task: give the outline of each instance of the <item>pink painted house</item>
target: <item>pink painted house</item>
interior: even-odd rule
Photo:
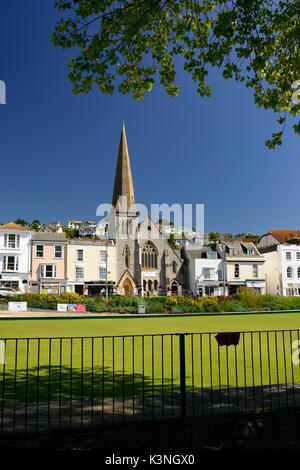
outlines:
[[[66,291],[67,280],[66,277],[66,268],[67,240],[64,233],[40,232],[33,232],[31,239],[31,270],[30,289],[32,293],[58,294]]]

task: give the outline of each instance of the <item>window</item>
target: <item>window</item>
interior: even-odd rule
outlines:
[[[106,278],[106,268],[102,267],[99,267],[99,279],[101,280],[105,280]]]
[[[258,266],[259,265],[255,264],[253,266],[253,277],[256,278],[258,277]]]
[[[6,271],[18,271],[19,259],[18,257],[14,256],[4,256],[3,259],[3,270]]]
[[[211,296],[209,295],[214,295],[214,287],[212,286],[205,286],[205,295]]]
[[[203,268],[203,275],[204,279],[208,280],[211,279],[211,273],[212,269],[210,268]]]
[[[300,265],[297,270],[297,277],[300,278]]]
[[[56,265],[48,264],[50,265],[44,264],[40,266],[41,272],[41,277],[44,278],[56,278]]]
[[[175,273],[177,272],[177,264],[174,260],[172,263],[172,272]]]
[[[235,278],[239,278],[240,274],[239,270],[239,266],[240,265],[236,264],[234,266],[234,276]]]
[[[36,245],[36,258],[43,258],[44,256],[44,246],[42,245]]]
[[[124,263],[126,268],[129,268],[130,258],[130,254],[129,247],[126,245],[124,249]]]
[[[207,254],[207,258],[212,259],[217,259],[217,253],[215,252],[208,252]]]
[[[62,258],[62,246],[60,245],[55,245],[54,257],[57,258]]]
[[[157,268],[157,253],[155,248],[153,244],[149,241],[143,246],[142,251],[142,258],[141,260],[143,269],[144,268]]]
[[[4,247],[9,248],[19,248],[20,242],[20,235],[18,234],[4,234]]]
[[[102,250],[100,252],[100,262],[106,262],[106,251]]]
[[[220,281],[223,280],[223,274],[222,270],[218,270],[217,272],[218,276],[218,280]]]
[[[83,261],[83,250],[77,250],[77,261]]]
[[[293,272],[292,267],[287,267],[287,278],[292,278],[293,276]]]
[[[286,252],[286,260],[291,260],[291,252]]]
[[[247,252],[248,255],[252,255],[253,254],[253,250],[252,249],[248,249]]]
[[[300,252],[296,252],[296,256],[297,260],[300,260]]]
[[[75,278],[76,280],[80,279],[84,279],[84,268],[81,266],[76,266],[75,269]],[[79,250],[77,251],[81,251],[83,250]]]

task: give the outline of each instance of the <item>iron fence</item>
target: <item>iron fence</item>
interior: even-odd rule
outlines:
[[[0,344],[0,433],[43,431],[142,420],[210,416],[262,412],[280,409],[297,408],[300,404],[299,330],[276,330],[233,333],[193,333],[88,337],[35,338],[2,338]]]

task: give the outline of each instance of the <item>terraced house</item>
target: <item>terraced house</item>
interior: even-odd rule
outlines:
[[[300,232],[293,230],[278,230],[274,229],[262,236],[259,243],[259,250],[266,260],[265,265],[267,292],[274,295],[295,296],[300,296]]]
[[[69,239],[67,246],[67,267],[66,271],[67,277],[67,292],[75,292],[81,295],[95,295],[105,292],[106,284],[106,259],[107,261],[107,280],[110,292],[113,292],[116,280],[115,259],[115,244],[110,240],[106,241],[89,239]]]
[[[254,289],[257,293],[264,294],[266,293],[265,271],[264,265],[265,261],[264,256],[260,253],[255,245],[251,242],[243,242],[233,241],[235,242],[225,241],[227,242],[217,244],[217,251],[221,254],[224,264],[224,271],[225,283],[228,287],[229,294],[233,294],[238,290],[239,286],[246,286]]]
[[[33,232],[31,239],[31,271],[30,286],[32,293],[57,294],[66,291],[67,282],[66,277],[66,259],[67,249],[66,251],[67,240],[64,233],[42,232]]]
[[[30,264],[31,258],[30,254],[31,234],[30,230],[17,224],[10,222],[10,223],[0,226],[0,287],[11,287],[23,293],[28,292],[30,275]]]

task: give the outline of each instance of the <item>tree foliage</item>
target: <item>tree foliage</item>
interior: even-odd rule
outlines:
[[[280,145],[287,117],[291,116],[293,121],[300,109],[300,85],[294,83],[300,79],[299,43],[300,39],[300,0],[99,0],[57,0],[54,6],[66,16],[58,22],[51,39],[54,45],[64,48],[74,48],[77,55],[69,59],[70,77],[75,94],[89,92],[95,83],[103,93],[112,94],[116,86],[121,94],[131,93],[135,99],[142,99],[146,93],[151,91],[157,77],[170,96],[177,96],[181,87],[176,82],[176,73],[174,59],[182,55],[184,70],[191,74],[201,97],[210,96],[212,88],[206,80],[211,67],[218,67],[224,79],[234,79],[253,89],[255,103],[259,107],[269,109],[278,114],[277,122],[281,127],[265,144],[270,148]],[[300,135],[300,121],[293,126],[296,133]]]

